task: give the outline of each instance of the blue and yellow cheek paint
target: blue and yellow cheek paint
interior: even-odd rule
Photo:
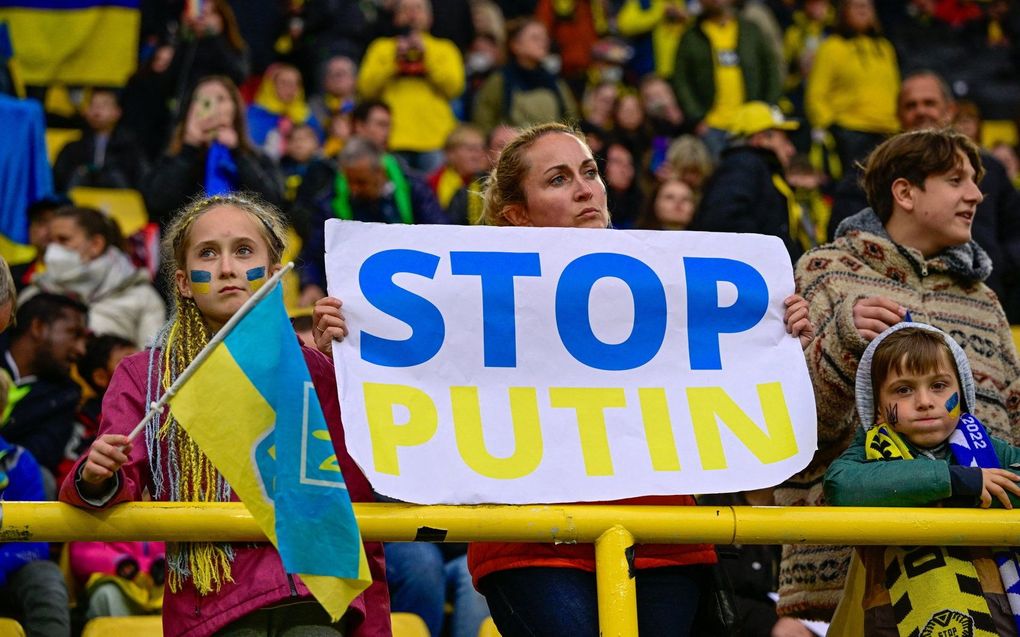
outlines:
[[[190,282],[193,293],[200,294],[209,294],[211,291],[211,272],[203,270],[190,270]]]
[[[262,266],[247,270],[246,277],[249,287],[252,292],[256,291],[266,282],[266,268]]]
[[[954,392],[945,403],[945,406],[950,416],[954,418],[959,418],[961,414],[961,407],[958,393]]]

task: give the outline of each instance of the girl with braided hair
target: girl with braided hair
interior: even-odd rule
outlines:
[[[285,243],[285,225],[278,210],[246,196],[233,194],[199,199],[182,209],[166,230],[162,247],[169,280],[173,282],[174,314],[156,337],[156,347],[126,358],[115,371],[103,404],[103,417],[96,441],[70,472],[61,489],[60,500],[88,509],[104,508],[120,502],[141,500],[147,491],[155,501],[220,502],[238,500],[232,489],[170,412],[157,415],[146,424],[144,435],[132,444],[126,435],[144,417],[148,405],[157,400],[225,323],[272,273],[278,270]],[[301,627],[301,634],[374,636],[389,634],[389,613],[381,545],[369,543],[365,547],[374,581],[335,625],[297,576],[286,574],[277,550],[270,544],[191,542],[168,545],[163,621],[165,634],[195,636],[235,633],[275,635]],[[314,350],[301,348],[323,410],[342,472],[353,502],[374,499],[368,483],[346,451],[331,360]],[[229,396],[216,396],[210,386],[210,400],[229,400]]]

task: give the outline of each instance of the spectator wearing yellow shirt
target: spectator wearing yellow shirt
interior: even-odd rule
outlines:
[[[678,48],[673,85],[682,109],[690,121],[698,122],[696,130],[716,157],[726,144],[727,131],[741,105],[748,101],[776,102],[780,98],[781,87],[778,64],[774,54],[758,27],[734,14],[731,0],[703,0],[701,14],[693,26],[685,32]]]
[[[363,99],[381,99],[390,107],[393,119],[390,140],[390,148],[405,159],[412,168],[424,172],[429,172],[439,167],[443,160],[442,147],[457,123],[449,102],[463,93],[465,82],[462,55],[452,41],[433,37],[428,32],[432,22],[432,12],[429,0],[397,0],[394,23],[401,35],[376,39],[367,50],[356,85]]]
[[[816,141],[828,130],[833,135],[841,164],[847,168],[863,158],[889,134],[897,132],[896,101],[900,80],[896,54],[891,43],[881,35],[872,0],[842,0],[838,8],[836,33],[827,38],[818,49],[806,86],[806,110]]]

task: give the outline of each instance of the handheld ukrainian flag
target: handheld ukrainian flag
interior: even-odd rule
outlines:
[[[196,357],[190,377],[168,399],[172,413],[233,488],[280,553],[286,571],[297,574],[335,621],[340,618],[351,601],[372,582],[352,506],[315,390],[283,302],[282,286],[276,284],[286,269],[271,278],[231,320],[210,343],[208,355]]]
[[[29,244],[28,221],[25,212],[29,204],[51,195],[53,190],[52,173],[47,158],[45,140],[45,119],[41,104],[34,100],[21,100],[0,94],[0,121],[4,122],[4,130],[0,137],[0,231],[0,255],[12,265],[27,263],[36,258],[36,249]]]

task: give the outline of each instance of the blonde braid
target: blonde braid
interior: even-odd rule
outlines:
[[[206,502],[229,501],[231,492],[229,486],[197,444],[170,412],[159,430],[159,439],[168,446],[168,475],[172,500]],[[173,547],[176,554],[174,561],[175,568],[168,569],[167,582],[173,592],[179,590],[185,578],[190,577],[200,595],[218,591],[225,582],[232,581],[231,572],[232,552],[228,545],[204,542],[179,544]],[[163,349],[164,360],[161,383],[165,390],[194,359],[208,342],[210,335],[204,320],[194,301],[181,296],[178,291],[175,295],[175,317]]]
[[[176,420],[171,411],[161,423],[154,423],[154,444],[149,447],[153,474],[161,477],[154,479],[157,494],[172,501],[203,502],[230,501],[232,494],[230,487],[199,447]],[[220,206],[232,206],[245,211],[256,219],[269,248],[271,262],[278,262],[284,249],[286,232],[284,220],[277,210],[248,195],[232,194],[198,199],[182,210],[167,228],[163,242],[163,261],[167,268],[168,280],[174,281],[176,270],[184,268],[190,231],[195,221],[206,212]],[[205,542],[169,545],[167,551],[167,585],[176,593],[189,577],[200,595],[218,591],[225,582],[232,582],[231,565],[234,555],[231,545]],[[174,287],[174,312],[161,347],[159,384],[165,392],[195,358],[210,339],[209,327],[194,300],[184,296]],[[166,455],[162,458],[159,445],[165,446]],[[162,489],[164,472],[167,489]]]

